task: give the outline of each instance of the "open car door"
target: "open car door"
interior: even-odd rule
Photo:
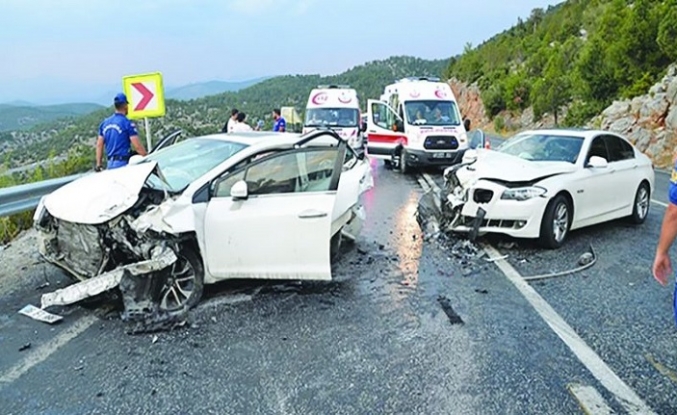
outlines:
[[[267,155],[216,179],[210,187],[210,194],[201,224],[198,228],[198,239],[202,241],[205,262],[209,272],[216,280],[237,278],[258,279],[331,280],[330,249],[334,211],[347,144],[331,131],[311,132],[297,147]],[[333,140],[334,146],[312,145],[312,138]]]
[[[390,157],[393,148],[402,142],[406,143],[406,136],[403,131],[404,127],[403,121],[389,105],[381,101],[370,99],[367,104],[367,147],[370,155],[385,156]]]

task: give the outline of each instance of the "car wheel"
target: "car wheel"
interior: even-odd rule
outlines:
[[[342,228],[336,234],[332,236],[330,243],[330,262],[334,262],[338,260],[342,243]]]
[[[631,217],[631,221],[636,224],[642,224],[646,219],[648,215],[650,204],[650,190],[649,186],[646,182],[642,182],[639,186],[636,192],[633,208],[633,211]]]
[[[562,246],[568,235],[572,219],[572,209],[566,197],[560,194],[553,198],[547,206],[541,223],[540,240],[541,244],[546,247],[552,249],[556,249]]]
[[[388,159],[385,159],[384,162],[385,167],[388,168],[392,168],[392,160]]]
[[[203,292],[204,274],[203,263],[193,249],[184,247],[181,251],[176,253],[177,261],[162,273],[166,279],[160,291],[159,304],[162,311],[170,312],[179,310],[184,308],[188,309],[194,307],[200,301]]]

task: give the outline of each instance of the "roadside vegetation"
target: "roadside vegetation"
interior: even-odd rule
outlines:
[[[627,98],[644,94],[663,74],[669,64],[677,60],[677,0],[570,0],[545,10],[535,8],[527,20],[519,19],[515,26],[474,48],[469,43],[460,57],[452,58],[444,76],[470,83],[478,82],[487,114],[493,118],[504,110],[519,112],[533,106],[535,122],[547,112],[554,115],[558,124],[568,126],[582,125],[618,98]],[[563,107],[569,108],[564,118],[559,115]]]

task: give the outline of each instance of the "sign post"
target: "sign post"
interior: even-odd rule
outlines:
[[[123,77],[123,89],[129,101],[129,106],[128,117],[131,119],[144,119],[147,147],[147,151],[151,150],[152,145],[149,118],[159,117],[163,117],[166,112],[162,79],[162,75],[158,72],[133,75]]]

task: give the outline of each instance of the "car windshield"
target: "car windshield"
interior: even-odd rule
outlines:
[[[407,122],[413,125],[444,126],[455,126],[462,125],[456,103],[452,101],[432,100],[420,100],[418,101],[406,101],[404,104],[406,114]]]
[[[562,161],[573,163],[577,161],[584,139],[582,136],[571,136],[540,134],[519,134],[507,140],[496,149],[496,151],[533,161]]]
[[[220,139],[200,138],[192,138],[167,147],[149,155],[144,161],[157,161],[161,172],[169,185],[168,191],[179,192],[195,180],[246,147],[248,145]],[[147,181],[153,188],[161,189],[168,187],[156,176],[152,174]]]
[[[359,110],[352,108],[311,108],[306,110],[305,119],[305,127],[319,127],[323,126],[334,127],[358,127]]]

